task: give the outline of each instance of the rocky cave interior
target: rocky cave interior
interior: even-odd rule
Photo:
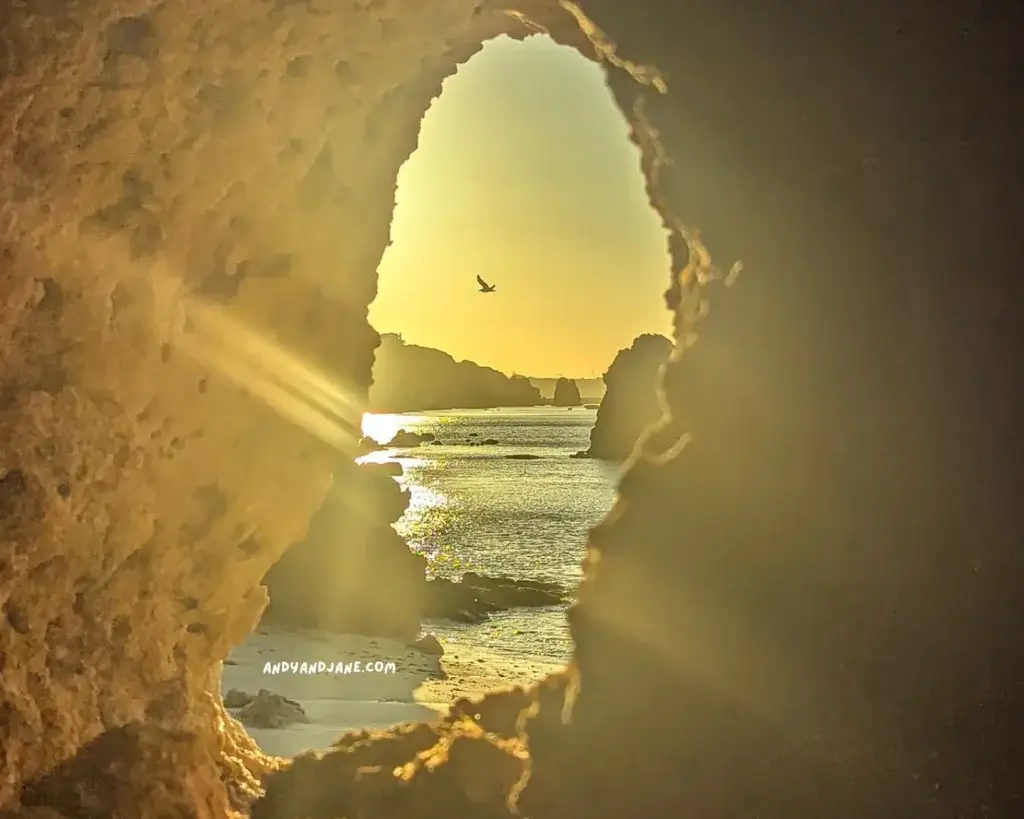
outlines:
[[[225,0],[213,9],[194,0],[10,3],[0,24],[0,546],[0,812],[17,817],[492,817],[753,816],[1009,816],[1020,797],[1012,781],[1022,663],[1015,631],[1018,505],[1003,490],[995,461],[1020,439],[1004,434],[1020,407],[978,400],[977,385],[1003,382],[1016,364],[998,351],[1016,314],[994,255],[1010,187],[981,187],[1010,143],[984,129],[999,119],[999,100],[969,92],[1001,75],[998,3],[979,22],[964,11],[929,20],[918,4],[765,4],[524,0],[513,13],[487,0]],[[671,234],[666,304],[676,315],[677,352],[663,374],[665,417],[638,448],[610,516],[590,533],[585,578],[569,620],[577,649],[569,668],[533,687],[457,704],[444,721],[345,737],[323,759],[270,759],[222,708],[219,664],[256,624],[267,601],[260,578],[301,535],[326,492],[352,457],[377,338],[365,319],[388,235],[397,171],[415,147],[420,119],[445,78],[491,37],[540,31],[600,62],[640,151],[650,199]],[[754,271],[720,294],[698,345],[689,344],[705,295],[718,285],[704,243],[726,267],[741,257]],[[960,269],[988,262],[989,278],[965,290]],[[946,44],[963,32],[977,47],[950,62]],[[700,156],[683,174],[671,156]]]

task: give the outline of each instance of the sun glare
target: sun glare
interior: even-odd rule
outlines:
[[[186,315],[193,328],[191,332],[180,332],[177,339],[179,348],[186,354],[217,371],[262,401],[274,411],[340,451],[351,450],[354,446],[358,402],[328,376],[292,352],[248,326],[221,307],[197,299],[187,305]]]
[[[414,431],[424,423],[425,419],[414,415],[409,415],[365,412],[362,417],[361,427],[363,436],[371,439],[382,445],[388,444],[400,430]]]

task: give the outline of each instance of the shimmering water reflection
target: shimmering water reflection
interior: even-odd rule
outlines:
[[[596,411],[582,409],[518,408],[364,416],[363,434],[386,442],[400,429],[434,434],[439,443],[408,449],[387,449],[361,459],[402,463],[405,473],[397,480],[411,492],[411,506],[395,527],[413,548],[429,558],[433,574],[455,577],[467,570],[560,582],[570,586],[578,582],[587,530],[605,515],[614,501],[615,467],[596,461],[568,457],[587,446]],[[431,630],[515,655],[564,662],[572,651],[562,607],[505,612],[483,626],[431,623]],[[505,456],[524,453],[539,456],[536,460],[514,460]],[[491,438],[497,444],[473,445]]]

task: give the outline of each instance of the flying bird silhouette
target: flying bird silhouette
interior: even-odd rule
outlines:
[[[491,293],[496,291],[496,287],[485,282],[479,274],[478,274],[476,278],[480,286],[479,292],[484,293]]]

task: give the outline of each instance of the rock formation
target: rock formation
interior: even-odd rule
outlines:
[[[435,636],[431,634],[425,634],[415,640],[409,646],[429,656],[442,656],[444,653],[444,648]]]
[[[672,342],[663,336],[644,334],[635,339],[631,346],[619,351],[603,378],[607,388],[590,435],[590,446],[586,454],[590,457],[612,460],[623,460],[629,456],[642,432],[661,417],[663,410],[658,393],[660,368],[667,362],[672,350]]]
[[[556,381],[552,402],[553,406],[566,407],[571,407],[580,406],[582,402],[579,390],[574,380],[566,378],[560,378]]]
[[[454,620],[460,622],[477,623],[485,621],[493,613],[515,608],[555,606],[569,602],[571,597],[557,584],[544,581],[523,580],[501,576],[488,576],[466,571],[459,581],[443,578],[434,578],[428,581],[424,599],[423,615],[430,618]]]
[[[791,1],[783,3],[528,0],[509,6],[484,0],[323,2],[99,0],[89,3],[7,3],[0,24],[0,592],[0,807],[30,817],[325,817],[508,817],[510,801],[532,819],[644,816],[980,819],[1018,815],[1022,682],[1018,465],[1024,461],[1017,334],[1023,318],[1017,260],[1020,179],[1015,4]],[[267,598],[259,582],[321,506],[340,458],[355,447],[377,339],[365,320],[389,226],[397,169],[415,147],[419,119],[444,80],[489,37],[543,30],[605,66],[609,87],[630,125],[652,204],[664,218],[673,264],[665,300],[675,315],[677,352],[662,378],[668,415],[623,479],[616,509],[590,534],[586,576],[569,619],[577,648],[571,668],[536,687],[458,705],[443,723],[341,738],[333,753],[285,765],[262,754],[219,701],[219,663],[260,617]],[[724,266],[742,257],[751,271],[717,299],[698,345],[690,346],[709,270],[705,242]]]
[[[407,510],[409,494],[392,479],[392,464],[347,464],[335,469],[334,485],[320,509],[312,516],[305,538],[287,550],[281,559],[270,568],[263,581],[269,595],[269,605],[264,614],[265,621],[283,625],[389,637],[409,642],[419,634],[421,613],[425,605],[426,559],[413,552],[391,526]]]
[[[268,729],[284,728],[296,723],[306,723],[310,721],[300,703],[265,689],[260,689],[255,696],[248,696],[248,700],[234,711],[233,715],[245,726]],[[225,696],[225,708],[229,706]]]
[[[372,385],[369,392],[370,409],[381,412],[399,412],[459,408],[485,408],[505,406],[532,406],[544,403],[541,394],[526,377],[506,375],[496,370],[468,361],[457,361],[451,356],[439,350],[404,343],[397,335],[384,334],[376,353]]]
[[[433,443],[436,439],[433,433],[420,433],[404,429],[399,429],[392,437],[389,441],[382,442],[383,446],[397,448],[410,448],[418,446],[425,443]]]
[[[575,382],[584,401],[599,403],[605,392],[605,386],[601,378],[576,378]],[[539,390],[544,398],[550,400],[553,396],[557,378],[530,378],[530,382]]]

